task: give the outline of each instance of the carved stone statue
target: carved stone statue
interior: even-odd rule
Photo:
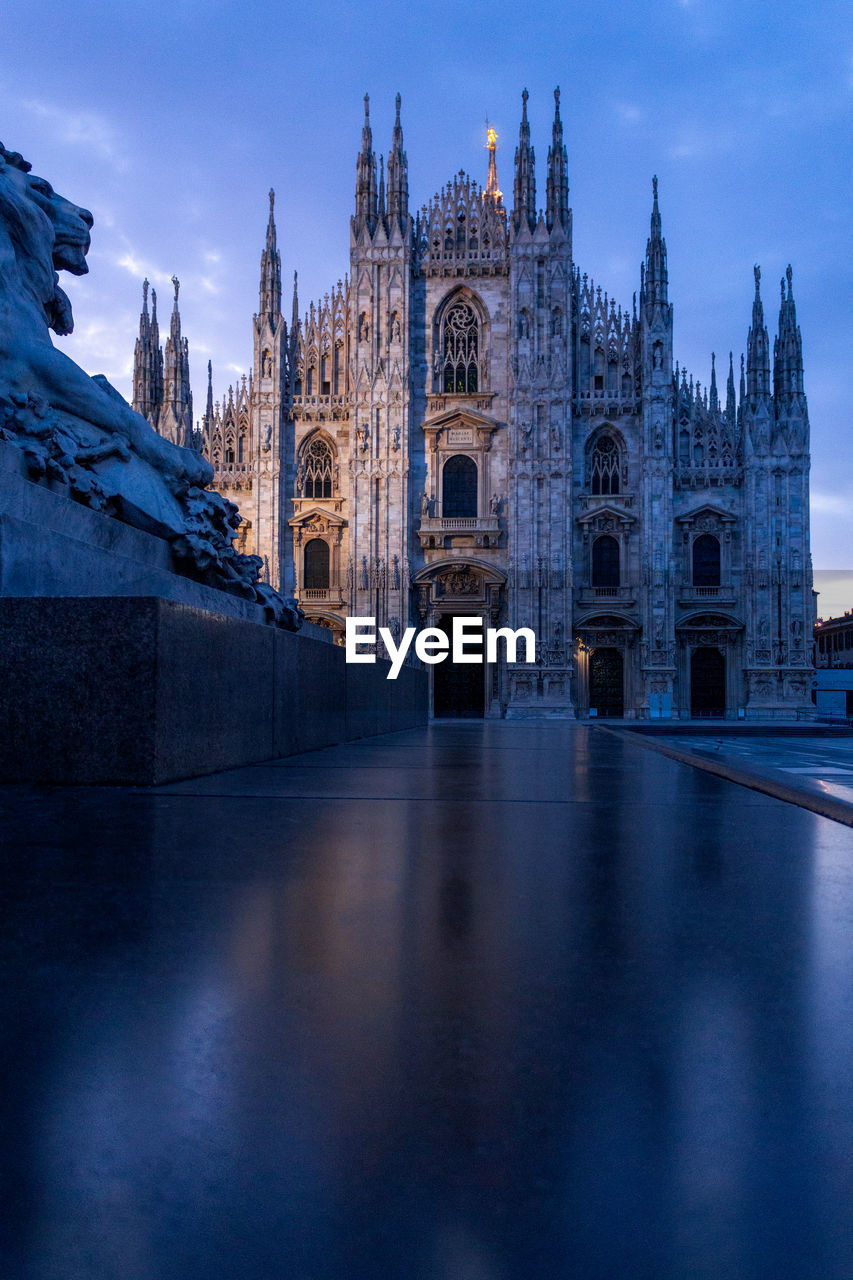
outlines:
[[[52,343],[49,329],[63,336],[74,329],[70,300],[59,285],[59,270],[85,275],[93,215],[56,193],[48,182],[31,173],[30,163],[0,145],[0,440],[22,450],[30,478],[67,494],[71,499],[169,541],[176,572],[264,605],[269,618],[290,627],[300,626],[300,615],[259,579],[262,560],[238,553],[232,544],[242,517],[234,504],[205,487],[214,479],[211,466],[194,450],[178,447],[159,435],[102,376],[91,377]]]

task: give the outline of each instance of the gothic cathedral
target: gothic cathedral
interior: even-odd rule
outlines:
[[[300,317],[295,274],[291,322],[285,321],[272,192],[261,274],[252,373],[214,407],[209,366],[207,407],[199,431],[193,432],[186,345],[175,300],[165,362],[145,297],[134,367],[134,406],[174,441],[200,446],[215,470],[215,486],[240,506],[242,550],[261,556],[271,584],[298,599],[308,618],[341,636],[347,614],[372,618],[398,636],[407,625],[447,628],[457,615],[478,615],[487,626],[532,627],[537,637],[536,663],[432,666],[434,714],[500,717],[803,718],[811,716],[811,638],[814,608],[809,547],[809,428],[790,266],[783,280],[772,371],[757,268],[747,349],[737,388],[730,354],[724,401],[719,395],[714,359],[707,389],[673,363],[673,313],[655,178],[649,239],[632,310],[624,310],[574,263],[568,170],[557,90],[543,209],[539,209],[525,90],[509,209],[498,185],[495,133],[489,130],[486,188],[460,172],[420,211],[411,215],[399,96],[387,162],[375,157],[367,96],[351,227],[348,278]]]

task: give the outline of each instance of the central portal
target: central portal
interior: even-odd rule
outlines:
[[[725,717],[726,701],[726,683],[725,660],[723,653],[717,647],[701,646],[693,651],[690,662],[691,692],[691,716],[695,718],[706,717],[721,718]]]
[[[453,663],[449,654],[445,660],[433,666],[433,715],[438,718],[483,718],[485,713],[485,672],[483,662],[459,664]],[[455,615],[442,614],[435,625],[448,636],[448,640],[452,645],[452,620]]]

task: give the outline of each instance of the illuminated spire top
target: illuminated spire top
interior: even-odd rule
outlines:
[[[490,197],[497,203],[502,200],[502,192],[499,187],[496,165],[497,132],[486,120],[487,132],[487,147],[489,154],[488,175],[484,198]]]

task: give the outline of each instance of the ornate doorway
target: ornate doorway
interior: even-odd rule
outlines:
[[[724,655],[717,647],[701,646],[693,650],[690,660],[690,690],[691,698],[690,709],[691,717],[697,718],[710,717],[721,718],[725,716],[726,704],[726,663]]]
[[[446,660],[433,666],[433,715],[438,718],[483,718],[485,714],[485,671],[483,663],[459,664],[453,663],[449,654]],[[442,614],[435,624],[452,642],[452,620],[454,615]]]
[[[624,714],[624,668],[622,652],[618,649],[609,647],[595,648],[591,656],[589,668],[589,702],[590,712],[596,711],[598,718],[607,717],[621,718]]]

